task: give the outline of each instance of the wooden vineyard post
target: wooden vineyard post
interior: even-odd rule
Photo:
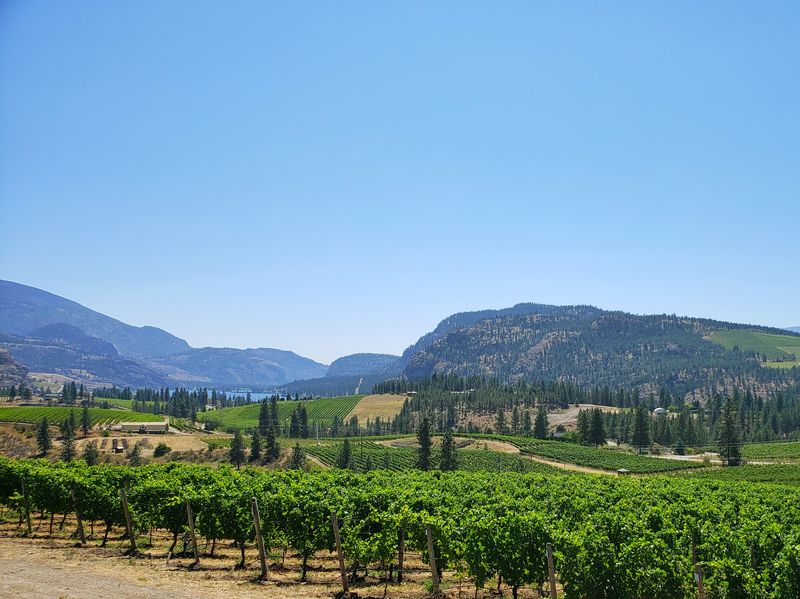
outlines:
[[[251,505],[251,511],[253,516],[255,532],[259,554],[261,573],[260,579],[268,581],[269,573],[264,542],[261,530],[260,516],[257,498],[252,498]]]
[[[26,486],[24,478],[21,478],[21,488],[23,495],[23,501],[25,512],[27,527],[26,535],[32,535],[32,528],[30,512],[30,504]]]
[[[434,596],[439,594],[439,580],[437,568],[432,534],[430,525],[426,525],[426,533],[430,566],[432,577],[432,587]]]
[[[344,593],[349,593],[349,588],[347,579],[345,566],[339,531],[338,520],[335,512],[332,512],[331,516],[334,539],[336,546],[337,553],[342,585]]]
[[[199,566],[200,561],[196,536],[194,518],[190,503],[187,499],[185,503],[188,523],[190,531],[194,560],[195,560],[191,567]]]
[[[73,507],[76,515],[77,525],[77,531],[81,544],[84,545],[86,544],[86,540],[85,533],[82,520],[80,514],[77,503],[74,489],[71,489],[71,498],[73,503]]]
[[[405,538],[404,531],[400,529],[399,533],[398,548],[398,567],[397,580],[398,584],[401,584],[403,575],[404,567],[404,544]]]
[[[133,524],[129,509],[127,497],[125,489],[121,487],[120,492],[120,497],[128,536],[130,540],[130,552],[135,555],[137,552],[136,542],[133,528]]]
[[[551,599],[557,599],[556,579],[555,575],[553,551],[552,544],[548,542],[546,545],[546,553],[550,592]]]
[[[706,594],[704,586],[702,566],[698,563],[697,556],[697,550],[696,545],[693,541],[692,546],[692,558],[694,565],[694,577],[698,590],[698,599],[706,599]]]

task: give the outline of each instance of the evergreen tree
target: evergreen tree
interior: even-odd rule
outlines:
[[[304,405],[299,408],[299,423],[300,427],[299,436],[304,439],[309,437],[308,414],[305,406]]]
[[[236,465],[238,470],[245,459],[245,453],[244,442],[241,431],[237,430],[231,442],[231,445],[229,453],[229,459],[231,463]]]
[[[445,471],[452,471],[457,469],[457,462],[456,449],[452,432],[448,430],[444,434],[442,442],[441,455],[440,470]]]
[[[605,444],[607,439],[603,418],[602,409],[596,408],[592,411],[589,432],[589,442],[596,447]]]
[[[589,411],[585,410],[580,410],[577,417],[577,433],[578,439],[581,444],[587,444],[591,442],[591,436],[590,432],[591,424],[591,416]]]
[[[520,415],[518,406],[514,405],[512,412],[511,425],[511,430],[514,435],[518,434],[520,430]]]
[[[502,434],[506,433],[506,428],[507,428],[505,412],[503,406],[497,407],[497,412],[495,420],[496,431],[498,434]]]
[[[66,462],[70,462],[74,459],[76,454],[75,441],[75,424],[74,413],[70,412],[69,418],[62,423],[61,428],[62,440],[61,459]]]
[[[301,434],[301,427],[300,418],[298,412],[300,412],[296,409],[292,411],[290,423],[289,436],[292,438],[299,438]]]
[[[278,407],[278,399],[277,395],[273,395],[270,400],[270,414],[272,419],[273,431],[276,435],[280,427]]]
[[[98,461],[99,457],[99,452],[97,446],[95,442],[85,443],[83,454],[82,457],[86,464],[90,466],[96,465]]]
[[[280,456],[280,446],[276,437],[273,426],[270,425],[267,429],[267,432],[265,442],[264,454],[265,461],[270,462],[277,460]]]
[[[365,459],[363,470],[364,472],[368,472],[372,470],[374,466],[373,465],[372,457],[371,454],[368,454]]]
[[[252,462],[257,461],[261,459],[261,436],[257,428],[253,433],[250,446],[250,450],[249,461]],[[271,426],[268,420],[267,422],[267,426]]]
[[[52,441],[50,435],[48,419],[45,417],[40,422],[37,431],[37,444],[42,456],[45,456],[52,447]]]
[[[632,437],[631,442],[634,448],[641,452],[649,447],[651,442],[650,429],[650,418],[647,406],[641,405],[635,411]]]
[[[289,469],[303,469],[306,461],[306,453],[299,445],[299,443],[296,443],[292,451],[291,459]]]
[[[532,430],[532,423],[529,409],[525,409],[524,411],[522,423],[522,432],[524,436],[531,436]]]
[[[533,434],[536,439],[545,439],[548,437],[549,425],[546,406],[540,403],[535,420]],[[529,421],[529,414],[528,419]]]
[[[84,406],[82,411],[81,422],[81,426],[84,438],[87,437],[91,428],[91,420],[88,406]]]
[[[417,467],[421,470],[429,470],[430,466],[430,462],[432,442],[430,426],[427,416],[422,418],[417,431],[417,440],[420,446],[418,452]]]
[[[141,455],[141,448],[138,442],[134,444],[134,445],[128,457],[130,466],[140,466],[142,462]]]
[[[717,441],[719,448],[719,454],[725,465],[730,466],[736,466],[742,463],[741,455],[742,438],[741,423],[738,412],[730,397],[722,408],[717,436]]]
[[[340,448],[339,452],[337,456],[336,463],[337,468],[346,469],[350,467],[351,461],[351,447],[349,439],[345,438]]]
[[[270,407],[265,398],[260,404],[258,422],[258,430],[261,435],[265,437],[267,436],[267,429],[273,426],[271,415]]]

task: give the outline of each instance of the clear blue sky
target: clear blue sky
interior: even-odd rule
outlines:
[[[780,326],[800,325],[800,3],[796,2],[234,2],[115,2],[3,0],[0,11],[0,276],[62,295],[130,323],[161,326],[196,345],[267,346],[289,349],[325,362],[357,350],[398,353],[451,312],[529,302],[590,304],[640,313],[677,313]]]

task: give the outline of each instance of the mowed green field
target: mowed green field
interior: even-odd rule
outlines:
[[[335,416],[343,418],[360,402],[364,395],[355,395],[304,401],[278,401],[278,415],[281,423],[292,417],[291,413],[301,404],[306,407],[309,422],[330,423]],[[221,409],[208,412],[198,413],[198,420],[202,422],[215,422],[219,428],[225,429],[231,427],[242,429],[257,427],[260,404],[256,402],[249,405]]]
[[[0,407],[0,422],[39,423],[45,416],[50,424],[57,424],[66,420],[71,412],[75,413],[76,421],[80,422],[82,408],[32,406],[34,407]],[[92,426],[99,424],[111,424],[119,422],[146,422],[159,421],[159,417],[152,414],[113,409],[95,408],[89,408],[89,412]]]
[[[727,330],[713,332],[708,338],[731,351],[736,345],[743,351],[751,351],[766,355],[768,360],[767,365],[771,367],[785,367],[800,366],[800,336],[771,334],[747,330]],[[799,359],[777,362],[779,358],[785,359],[793,355]]]

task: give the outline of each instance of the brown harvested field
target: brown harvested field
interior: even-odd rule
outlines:
[[[347,420],[357,415],[359,422],[365,422],[367,418],[374,419],[379,416],[382,419],[392,418],[400,413],[407,396],[398,394],[376,394],[365,396],[345,418]]]
[[[107,437],[96,435],[78,441],[78,448],[81,452],[85,444],[90,442],[96,444],[101,454],[113,452],[114,441],[123,446],[126,452],[137,443],[139,443],[144,457],[152,456],[155,447],[160,443],[166,443],[172,451],[200,451],[207,450],[208,446],[203,440],[208,435],[182,434],[112,434]]]

